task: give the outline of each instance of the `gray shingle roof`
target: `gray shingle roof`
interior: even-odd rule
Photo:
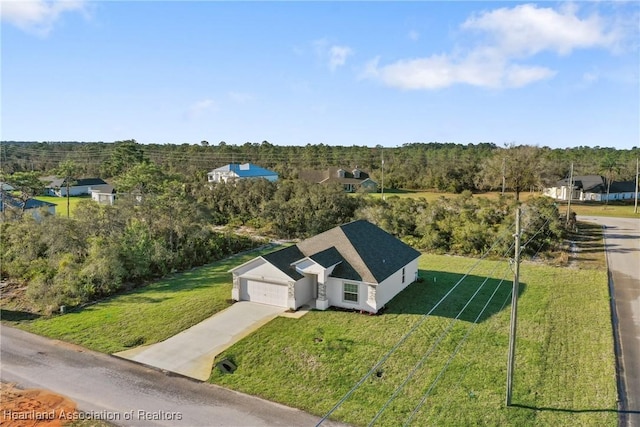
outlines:
[[[339,263],[330,276],[353,280],[363,281],[371,283],[380,283],[409,263],[420,256],[420,253],[375,225],[364,220],[359,220],[339,226],[300,242],[296,245],[263,256],[263,258],[296,280],[303,277],[290,266],[293,262],[308,257],[325,267]]]

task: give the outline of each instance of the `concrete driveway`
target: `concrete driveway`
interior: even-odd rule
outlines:
[[[267,323],[285,311],[285,308],[244,301],[241,301],[188,329],[162,342],[152,345],[139,347],[114,354],[117,356],[155,367],[174,372],[193,378],[204,381],[209,378],[215,356],[236,342]]]

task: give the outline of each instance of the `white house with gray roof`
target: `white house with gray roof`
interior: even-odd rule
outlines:
[[[296,309],[304,305],[323,310],[332,306],[375,313],[417,278],[420,253],[375,225],[364,220],[359,220],[333,228],[296,244],[256,258],[231,270],[233,278],[232,299],[236,301],[244,300]]]

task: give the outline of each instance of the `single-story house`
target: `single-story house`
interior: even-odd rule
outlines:
[[[278,174],[274,172],[250,163],[238,164],[233,163],[228,165],[220,167],[211,171],[207,174],[209,183],[215,183],[232,181],[238,179],[256,179],[263,178],[273,182],[278,180]]]
[[[607,200],[607,183],[605,177],[598,175],[573,176],[573,188],[570,190],[569,178],[558,181],[554,187],[546,188],[543,192],[544,195],[558,200],[567,201],[569,197],[573,200],[584,201],[594,201],[601,202]],[[631,200],[635,198],[635,181],[612,181],[609,190],[608,200]]]
[[[24,212],[30,213],[36,220],[40,220],[42,217],[42,212],[46,212],[52,215],[55,215],[56,204],[55,204],[30,198],[26,200],[26,202],[3,192],[2,196],[0,198],[0,212],[5,213],[11,211],[15,214],[18,214]]]
[[[290,246],[253,259],[231,270],[233,280],[232,299],[236,301],[244,300],[294,309],[307,305],[320,310],[325,310],[331,306],[365,311],[375,313],[417,278],[419,252],[370,222],[358,220],[334,228]]]
[[[69,187],[69,196],[88,195],[91,193],[91,189],[95,187],[107,185],[105,181],[99,178],[85,178],[74,180]],[[40,179],[45,182],[45,194],[50,196],[65,197],[67,196],[66,191],[67,191],[65,178],[58,178],[54,176],[45,177]]]
[[[338,167],[331,167],[325,170],[303,170],[299,172],[299,178],[308,182],[324,184],[340,183],[343,187],[345,192],[365,191],[368,192],[377,192],[378,188],[378,184],[372,180],[367,172],[363,171],[357,167],[350,170],[346,168]]]
[[[103,185],[93,186],[91,188],[91,199],[101,204],[113,205],[115,200],[116,194],[114,187],[108,184]]]

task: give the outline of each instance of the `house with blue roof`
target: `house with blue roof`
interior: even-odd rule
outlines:
[[[216,183],[233,181],[239,179],[257,179],[262,178],[272,182],[277,181],[278,177],[277,173],[250,163],[238,164],[233,163],[228,165],[220,167],[211,171],[207,174],[209,183]]]

